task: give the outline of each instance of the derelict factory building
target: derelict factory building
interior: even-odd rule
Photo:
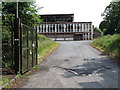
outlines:
[[[73,22],[74,18],[74,14],[51,14],[49,15],[40,15],[44,22],[42,23],[40,23],[40,24],[37,28],[38,33],[46,36],[47,37],[52,38],[54,40],[92,40],[93,38],[93,27],[92,22]]]

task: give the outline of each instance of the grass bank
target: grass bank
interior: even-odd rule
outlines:
[[[120,34],[116,34],[114,35],[109,35],[98,38],[94,40],[91,44],[92,46],[102,51],[103,51],[108,54],[114,57],[119,58],[120,58]]]
[[[42,60],[51,54],[53,50],[54,50],[60,45],[54,41],[53,42],[50,38],[46,38],[46,37],[42,35],[38,35],[38,64],[40,64]]]

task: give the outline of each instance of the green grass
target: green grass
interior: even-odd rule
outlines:
[[[57,44],[54,40],[53,42],[50,38],[46,38],[46,37],[42,35],[38,35],[38,64],[40,64],[43,59],[52,53],[53,50],[59,46],[59,44]]]
[[[91,44],[92,46],[97,48],[105,52],[106,53],[118,58],[120,58],[120,34],[117,34],[113,35],[109,35],[98,38],[94,40]]]
[[[10,81],[9,80],[7,77],[3,77],[1,81],[0,79],[0,86]]]
[[[37,65],[32,68],[36,70],[41,68],[39,67],[41,66],[37,66]]]

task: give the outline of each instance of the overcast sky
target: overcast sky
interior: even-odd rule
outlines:
[[[43,8],[39,11],[39,14],[74,14],[74,22],[93,22],[93,26],[94,25],[98,27],[100,22],[103,20],[101,16],[101,13],[105,11],[103,10],[107,7],[105,6],[108,6],[112,0],[36,0],[36,3],[38,7],[45,7]]]

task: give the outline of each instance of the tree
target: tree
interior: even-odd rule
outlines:
[[[18,12],[19,16],[20,20],[21,19],[23,23],[29,25],[33,26],[38,23],[42,22],[42,19],[41,21],[39,14],[38,16],[36,7],[35,2],[19,2],[19,7],[18,8],[19,12],[18,10],[19,14]],[[8,21],[8,19],[11,19],[16,17],[16,2],[3,2],[2,5],[2,11],[3,23]]]
[[[100,23],[99,28],[101,28],[102,31],[104,31],[104,34],[109,34],[120,33],[120,1],[118,2],[111,2],[109,6],[107,6],[105,10],[102,14],[102,15],[104,18],[104,20]]]

